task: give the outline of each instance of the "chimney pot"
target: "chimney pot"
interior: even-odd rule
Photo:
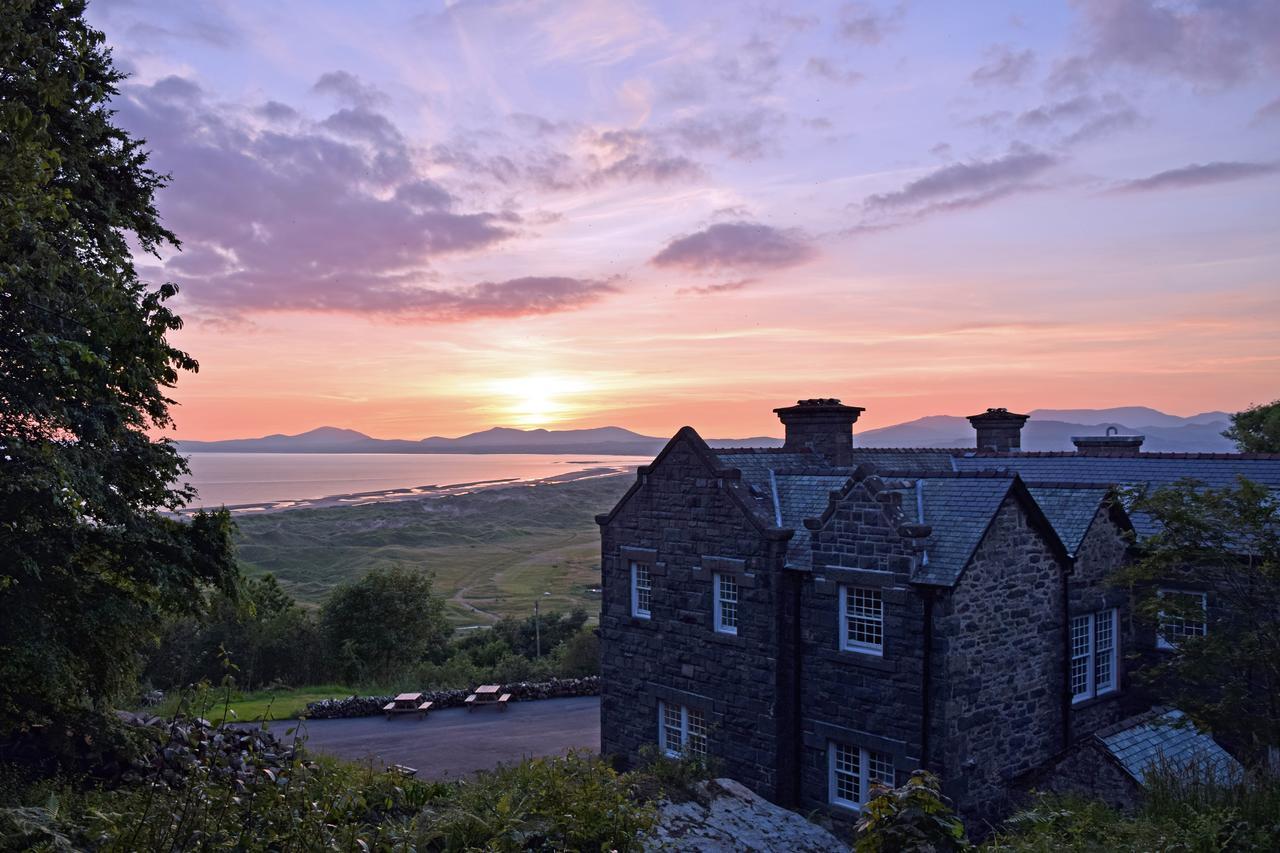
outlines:
[[[797,405],[773,409],[785,427],[785,438],[784,449],[793,452],[813,451],[822,455],[833,465],[843,467],[851,466],[853,462],[852,447],[853,433],[852,426],[865,408],[844,405],[836,398],[816,398],[796,401]]]
[[[976,432],[976,442],[978,450],[990,450],[1004,452],[1020,452],[1020,433],[1030,415],[1009,412],[1006,408],[988,408],[984,413],[967,417]]]

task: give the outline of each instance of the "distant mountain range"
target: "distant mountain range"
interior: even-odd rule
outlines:
[[[454,438],[432,437],[420,440],[378,439],[350,429],[322,427],[297,435],[278,434],[257,438],[210,441],[178,441],[179,450],[188,452],[325,453],[538,453],[654,456],[666,442],[667,438],[647,436],[617,427],[565,430],[495,428]],[[1226,412],[1208,412],[1184,418],[1143,407],[1120,407],[1107,409],[1035,410],[1023,431],[1022,444],[1024,450],[1072,450],[1071,436],[1103,433],[1106,427],[1115,426],[1121,434],[1145,434],[1144,451],[1220,452],[1234,450],[1234,445],[1220,434],[1230,424]],[[962,416],[937,415],[873,430],[855,431],[855,444],[868,447],[973,447],[974,431]],[[713,447],[780,447],[783,440],[769,436],[738,439],[707,439]]]

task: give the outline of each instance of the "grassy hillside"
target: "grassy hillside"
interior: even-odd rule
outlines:
[[[507,615],[527,616],[538,598],[545,610],[566,610],[581,604],[593,613],[598,609],[599,565],[599,538],[593,515],[609,510],[634,479],[629,474],[576,482],[490,489],[464,495],[354,507],[287,511],[266,515],[237,517],[239,558],[250,574],[271,572],[299,602],[319,604],[336,584],[360,577],[369,570],[398,564],[436,573],[437,590],[447,598],[450,618],[458,624],[485,623]]]

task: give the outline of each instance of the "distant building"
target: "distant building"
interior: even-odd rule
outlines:
[[[1163,626],[1161,636],[1142,636],[1129,616],[1127,594],[1102,581],[1128,558],[1133,535],[1149,532],[1151,520],[1127,515],[1116,495],[1117,485],[1169,483],[1189,475],[1218,486],[1241,474],[1280,489],[1280,455],[1140,453],[1140,436],[1082,437],[1073,453],[1021,453],[1019,435],[1027,417],[996,408],[970,418],[977,435],[976,450],[855,448],[851,429],[863,409],[822,398],[775,410],[786,428],[785,445],[777,449],[713,450],[688,426],[677,433],[610,513],[598,517],[602,535],[602,748],[628,763],[645,747],[709,756],[729,775],[778,803],[854,815],[875,782],[898,783],[919,766],[935,770],[968,819],[999,817],[1014,786],[1080,741],[1142,709],[1126,672],[1126,651],[1155,648],[1206,628],[1180,620]],[[1212,613],[1213,591],[1207,587],[1166,592],[1201,596]]]

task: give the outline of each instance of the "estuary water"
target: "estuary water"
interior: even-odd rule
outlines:
[[[331,505],[362,502],[372,499],[430,493],[450,486],[491,485],[504,480],[523,481],[565,477],[586,471],[628,470],[651,460],[646,457],[621,456],[526,454],[339,454],[317,453],[198,453],[186,454],[192,474],[184,479],[199,491],[191,507],[243,507],[247,509],[278,509],[324,499]]]

